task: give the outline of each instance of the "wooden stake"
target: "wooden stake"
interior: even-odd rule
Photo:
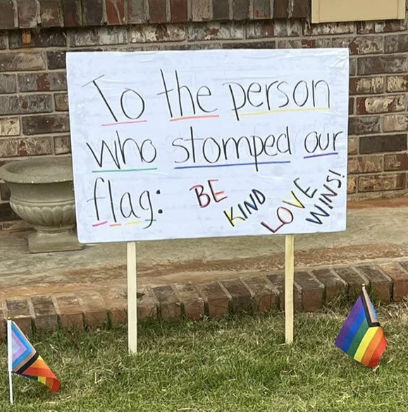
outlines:
[[[286,235],[285,238],[285,340],[287,344],[291,344],[293,342],[294,330],[294,299],[293,295],[294,281],[294,235]]]
[[[129,354],[133,355],[137,353],[137,275],[136,242],[128,242],[127,245],[127,287],[128,291],[127,295],[128,303],[128,342]]]

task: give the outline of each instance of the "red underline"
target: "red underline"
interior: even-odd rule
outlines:
[[[104,222],[98,223],[93,225],[93,227],[95,227],[103,225],[109,222],[106,221]]]
[[[172,122],[184,120],[198,119],[215,118],[219,118],[219,115],[206,115],[204,116],[196,116],[184,117],[171,119],[170,122]]]
[[[102,126],[106,127],[118,125],[130,124],[139,123],[144,123],[148,121],[146,120],[139,120],[135,121],[121,122],[120,122],[108,124],[102,124]]]

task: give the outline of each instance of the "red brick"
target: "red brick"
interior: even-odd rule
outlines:
[[[383,170],[383,157],[379,155],[373,155],[371,156],[367,156],[349,157],[348,162],[348,173],[351,174],[369,173],[382,172]]]
[[[46,53],[47,57],[48,65],[48,69],[52,70],[59,69],[65,69],[66,65],[66,52],[64,51],[52,51]]]
[[[408,35],[406,34],[401,34],[397,35],[385,36],[385,52],[388,53],[394,53],[407,52],[408,50]]]
[[[268,19],[271,17],[271,13],[270,2],[269,0],[254,0],[253,5],[253,18],[256,19]]]
[[[157,299],[159,303],[160,311],[160,315],[163,320],[170,321],[176,321],[180,320],[181,316],[181,303],[171,285],[165,285],[152,288],[153,293]]]
[[[261,276],[244,277],[242,280],[250,292],[254,303],[255,309],[257,313],[265,313],[273,309],[277,309],[279,306],[279,292],[276,287],[275,289],[272,285],[265,277]]]
[[[40,9],[41,27],[59,27],[63,26],[63,20],[61,11],[62,11],[59,0],[40,0]]]
[[[18,19],[18,23],[20,28],[32,28],[37,27],[37,22],[38,18],[39,10],[37,6],[36,0],[17,0]]]
[[[126,24],[125,4],[125,0],[105,0],[106,7],[107,23],[110,25],[119,25]]]
[[[54,151],[55,155],[60,155],[67,154],[71,153],[71,147],[70,136],[68,135],[66,136],[55,136],[54,139]]]
[[[38,94],[34,95],[20,95],[4,96],[0,96],[0,115],[21,114],[48,113],[52,111],[52,96],[45,94]]]
[[[24,74],[18,76],[19,86],[20,92],[47,91],[62,91],[67,89],[66,75],[65,72],[48,72],[50,73],[32,74]]]
[[[52,143],[52,139],[49,137],[26,137],[18,140],[18,157],[31,156],[49,155],[53,154]]]
[[[9,74],[0,74],[0,94],[7,94],[16,93],[17,91],[17,79],[15,75]]]
[[[188,21],[188,5],[187,0],[170,0],[170,10],[171,22],[174,23],[183,23]],[[220,4],[221,3],[223,2],[220,0]],[[213,0],[217,1],[218,4],[218,0]],[[214,4],[213,2],[213,6],[214,8]]]
[[[82,0],[83,20],[83,24],[87,26],[102,26],[104,23],[104,13],[103,0]]]
[[[253,312],[253,304],[250,292],[242,282],[240,279],[226,279],[221,281],[222,284],[228,292],[231,297],[231,309],[234,314],[242,312],[251,313]]]
[[[373,265],[367,265],[365,266],[358,266],[357,269],[359,271],[369,280],[370,288],[374,294],[374,297],[384,303],[389,303],[391,299],[392,293],[392,283],[390,279],[381,272],[378,268]]]
[[[212,0],[213,12],[213,19],[214,21],[221,20],[229,20],[230,11],[229,8],[229,0]]]
[[[11,320],[15,321],[24,334],[28,335],[28,336],[32,334],[32,318],[29,307],[27,299],[7,299],[6,302],[7,316],[11,318]]]
[[[376,94],[384,92],[384,86],[385,82],[383,77],[359,77],[357,78],[350,78],[350,94],[354,95],[367,94]]]
[[[388,152],[395,152],[400,151],[407,150],[407,134],[395,134],[391,135],[381,134],[383,135],[373,136],[360,137],[360,153],[363,154],[381,153]]]
[[[51,115],[46,115],[28,116],[22,118],[23,133],[26,135],[42,134],[53,133],[61,133],[69,131],[69,119],[67,114],[63,114]]]
[[[68,28],[73,27],[78,27],[82,26],[82,11],[81,0],[63,0],[62,2],[64,22],[64,26]]]
[[[146,23],[147,21],[147,15],[144,1],[136,0],[128,0],[128,22],[131,24],[137,24]]]
[[[299,19],[305,19],[309,18],[310,14],[310,3],[309,1],[299,0],[294,0],[289,4],[291,5],[290,12],[290,18]]]
[[[80,303],[77,297],[72,293],[55,294],[56,306],[57,312],[59,316],[61,327],[65,330],[77,330],[79,331],[84,329],[84,317]]]
[[[140,320],[144,320],[153,319],[157,318],[159,304],[156,298],[150,289],[143,289],[137,292],[140,293],[140,298],[138,298],[137,306],[138,318]]]
[[[218,282],[208,282],[203,284],[200,284],[198,288],[202,296],[208,307],[208,312],[210,319],[219,319],[225,317],[229,312],[229,298],[223,289]]]
[[[209,21],[212,19],[211,10],[211,0],[194,0],[191,4],[191,13],[192,21],[200,22],[201,21]]]
[[[56,111],[68,111],[68,97],[67,93],[63,93],[59,94],[55,94],[54,96],[55,108]]]
[[[274,20],[274,29],[276,37],[297,37],[301,35],[302,33],[302,26],[299,20]]]
[[[66,47],[67,44],[66,33],[60,29],[45,29],[40,31],[33,31],[31,34],[30,43],[23,43],[23,37],[19,31],[14,31],[9,33],[9,49],[30,48],[36,48],[59,47]]]
[[[351,117],[349,120],[349,135],[371,134],[380,133],[380,118],[377,116],[366,116],[364,117]]]
[[[354,32],[354,23],[327,23],[312,25],[306,23],[304,27],[304,34],[308,36],[313,35],[327,35],[348,34]]]
[[[15,26],[14,15],[14,8],[13,1],[11,0],[7,0],[5,1],[1,1],[0,4],[0,30],[4,30],[13,29],[17,26]]]
[[[395,73],[403,73],[408,71],[407,58],[400,56],[386,55],[383,56],[369,57],[362,57],[358,59],[357,66],[358,66],[357,70],[359,75],[363,75]]]
[[[80,291],[77,295],[81,304],[82,311],[85,315],[86,325],[89,330],[94,330],[101,327],[108,322],[108,315],[105,303],[100,293],[95,291]]]
[[[45,61],[41,52],[28,52],[24,53],[20,52],[16,53],[8,52],[4,53],[0,53],[0,72],[15,71],[30,71],[41,70],[45,69]]]
[[[204,301],[201,297],[197,289],[193,284],[189,283],[182,284],[177,284],[173,285],[180,300],[182,304],[183,312],[184,316],[192,320],[198,320],[203,319],[205,314]]]
[[[211,23],[195,24],[195,30],[188,33],[190,41],[217,40],[236,40],[243,39],[244,34],[243,25],[238,23],[233,25],[226,23],[216,22]]]
[[[381,191],[402,190],[406,188],[406,173],[401,173],[399,174],[375,175],[367,176],[363,176],[359,177],[359,192],[377,192]]]
[[[127,28],[122,26],[110,26],[108,27],[102,27],[87,29],[83,29],[80,31],[71,31],[70,39],[70,43],[71,47],[82,47],[86,46],[107,45],[116,45],[123,44],[127,43]]]
[[[289,18],[289,0],[274,0],[274,12],[273,14],[274,18],[285,19]]]
[[[358,142],[359,142],[358,138],[354,137],[350,137],[348,140],[348,154],[351,155],[356,155],[358,152]]]
[[[331,46],[331,39],[313,38],[315,39],[294,39],[280,40],[278,43],[278,49],[287,49],[308,48],[321,48],[319,47],[330,48]]]
[[[150,22],[153,23],[163,23],[167,21],[166,10],[166,2],[162,0],[149,0],[149,6]]]
[[[408,130],[408,116],[405,114],[399,114],[397,115],[388,115],[383,117],[383,131],[385,132],[406,131]]]
[[[392,295],[393,301],[398,302],[400,301],[408,295],[408,274],[398,263],[394,262],[387,263],[383,263],[378,265],[381,270],[389,277],[391,278],[393,283],[392,288]]]
[[[274,36],[274,26],[272,22],[270,21],[262,21],[260,22],[249,22],[246,26],[246,35],[247,39],[256,39],[273,38]]]
[[[350,299],[354,299],[358,297],[362,290],[362,284],[368,284],[368,280],[364,277],[360,273],[356,271],[354,267],[343,267],[341,268],[334,268],[335,273],[342,279],[347,283],[347,292]]]
[[[320,269],[312,271],[313,275],[324,285],[324,303],[330,303],[334,302],[340,298],[344,296],[347,290],[347,283],[337,275],[336,276],[335,272],[329,269]]]
[[[127,289],[124,285],[123,287],[113,287],[106,289],[101,290],[101,294],[104,302],[108,311],[110,320],[112,324],[117,324],[126,323],[127,319]]]
[[[354,113],[354,107],[355,99],[353,98],[349,98],[349,115],[355,114]]]
[[[232,0],[232,9],[233,19],[236,20],[244,20],[248,18],[249,16],[250,5],[250,1],[248,0]]]
[[[399,154],[386,154],[384,157],[384,171],[397,171],[408,170],[408,154],[406,153],[403,153]]]
[[[347,192],[348,194],[352,194],[357,192],[357,178],[354,176],[348,176],[347,181]]]
[[[323,284],[318,281],[307,272],[295,272],[295,282],[301,287],[302,291],[302,307],[304,311],[309,312],[313,312],[322,308],[323,302],[323,298],[324,288]]]
[[[349,37],[333,38],[333,47],[348,47],[352,55],[377,54],[384,52],[383,42],[383,38],[380,36],[369,36],[365,37],[360,35],[359,37]]]
[[[391,76],[387,77],[387,91],[390,92],[404,92],[408,91],[408,76],[404,75],[405,76]]]
[[[377,33],[385,33],[390,32],[405,31],[407,28],[407,24],[406,20],[394,20],[396,21],[389,20],[391,21],[375,22],[374,25],[376,34]]]
[[[279,292],[279,305],[281,310],[285,310],[285,281],[283,274],[272,273],[267,275],[268,280],[272,283],[273,287]],[[295,281],[293,289],[294,308],[295,312],[300,312],[302,308],[301,289]]]
[[[30,298],[32,302],[35,316],[35,325],[37,330],[48,332],[52,332],[58,330],[58,320],[57,315],[52,298],[51,296],[35,296]]]
[[[275,49],[276,45],[275,41],[268,41],[250,42],[252,43],[246,42],[238,42],[234,41],[236,42],[223,43],[222,46],[223,49]]]
[[[388,95],[387,96],[365,97],[357,98],[357,114],[375,114],[382,113],[397,112],[406,110],[406,97],[403,95],[392,96]]]

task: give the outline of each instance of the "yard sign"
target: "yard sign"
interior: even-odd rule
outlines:
[[[168,239],[287,234],[286,249],[286,285],[287,341],[290,342],[293,329],[293,234],[342,231],[346,229],[349,49],[322,49],[318,50],[231,50],[192,51],[67,53],[69,99],[78,236],[81,243],[128,242],[128,275],[129,299],[136,295],[136,268],[135,241]],[[129,302],[129,338],[135,343],[136,331],[131,319],[136,317],[136,304]]]

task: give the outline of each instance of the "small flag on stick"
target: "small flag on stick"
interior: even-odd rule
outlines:
[[[7,321],[8,333],[8,363],[10,390],[10,402],[13,403],[12,386],[12,375],[13,373],[24,377],[34,379],[45,385],[55,393],[60,389],[60,382],[28,340],[18,327],[15,322],[9,320]]]
[[[386,348],[387,342],[382,328],[379,323],[377,315],[364,286],[361,294],[348,317],[335,342],[336,346],[359,362],[368,367],[373,369],[377,367]]]

